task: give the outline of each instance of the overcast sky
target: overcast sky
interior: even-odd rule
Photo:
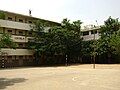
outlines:
[[[67,18],[73,21],[76,20],[81,20],[85,25],[88,24],[96,24],[96,19],[98,22],[98,24],[103,24],[103,21],[107,19],[110,15],[111,16],[115,18],[120,18],[120,0],[0,0],[0,8],[1,10],[5,10],[7,11],[19,13],[23,14],[28,15],[28,12],[30,8],[32,11],[32,16],[41,18],[58,22],[61,22],[63,18]]]

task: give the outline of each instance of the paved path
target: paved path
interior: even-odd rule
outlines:
[[[0,89],[3,90],[120,90],[120,65],[97,65],[96,69],[92,69],[92,65],[78,65],[78,66],[60,67],[54,67],[36,68],[28,68],[14,69],[0,70]]]

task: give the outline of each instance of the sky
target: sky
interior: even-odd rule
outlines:
[[[112,16],[114,18],[120,18],[120,0],[0,0],[0,10],[3,10],[18,13],[26,15],[29,15],[29,9],[33,10],[32,11],[32,16],[36,17],[53,21],[57,22],[61,22],[64,18],[67,18],[71,20],[71,21],[80,20],[83,22],[83,25],[87,25],[92,24],[97,25],[96,21],[97,19],[98,25],[102,25],[106,19],[110,16]]]

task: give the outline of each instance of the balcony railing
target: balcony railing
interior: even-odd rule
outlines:
[[[93,40],[94,38],[94,34],[89,35],[81,36],[84,38],[82,39],[86,41],[87,40]],[[100,38],[99,34],[95,34],[95,39],[99,39]]]
[[[24,23],[18,22],[13,21],[5,20],[0,19],[0,27],[12,28],[16,29],[25,30],[30,30],[31,28],[31,24]]]
[[[3,48],[2,47],[1,52],[7,53],[7,55],[33,55],[34,53],[34,51],[33,50],[23,49],[11,49],[7,48]]]
[[[29,37],[21,36],[12,35],[12,40],[13,38],[14,42],[28,42],[30,38],[31,39],[34,37]]]

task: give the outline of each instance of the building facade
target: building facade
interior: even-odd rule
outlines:
[[[51,21],[46,20],[34,17],[33,18],[30,14],[29,16],[5,11],[0,10],[0,13],[1,11],[3,15],[4,14],[1,19],[1,15],[0,17],[0,35],[4,34],[2,33],[6,33],[10,34],[14,42],[18,45],[16,49],[5,48],[5,47],[1,49],[0,58],[0,67],[4,67],[2,68],[8,67],[25,66],[29,66],[34,65],[35,58],[34,57],[34,51],[29,49],[27,45],[29,40],[32,39],[32,33],[30,32],[31,28],[31,25],[35,25],[33,23],[34,20],[41,20],[41,22],[44,22],[48,24],[48,27],[46,27],[46,31],[48,30],[47,28],[50,28],[52,26],[58,26],[61,24],[59,23],[58,23]],[[98,39],[99,37],[99,28],[101,27],[96,27],[92,25],[87,25],[89,26],[85,26],[81,31],[82,31],[83,39],[83,40],[87,41],[85,40],[90,40],[94,39],[94,35],[95,35],[95,39]]]
[[[84,26],[81,31],[82,33],[83,40],[87,41],[88,40],[92,40],[101,38],[100,37],[99,32],[100,26],[88,25],[86,26]]]
[[[45,22],[48,23],[48,27],[56,25],[61,25],[58,23],[42,19],[36,18],[31,16],[23,15],[19,14],[6,11],[4,11],[0,10],[0,13],[1,11],[3,15],[4,14],[2,18],[0,18],[0,35],[4,34],[2,33],[6,33],[10,34],[14,42],[17,43],[18,47],[15,49],[6,48],[2,48],[1,51],[2,52],[0,58],[0,67],[7,67],[24,66],[28,66],[33,65],[35,57],[34,59],[34,52],[33,50],[29,50],[27,44],[30,38],[31,40],[32,36],[32,33],[30,32],[31,28],[31,25],[33,25],[33,21],[36,20],[41,20],[41,22]]]

